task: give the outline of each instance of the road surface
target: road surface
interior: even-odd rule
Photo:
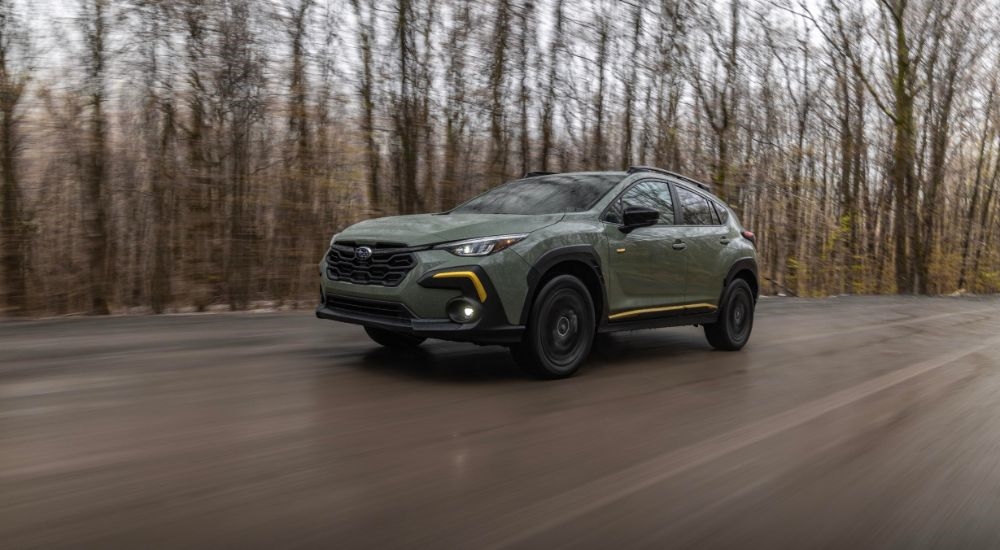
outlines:
[[[738,353],[712,352],[696,327],[624,333],[602,343],[594,358],[573,379],[543,383],[521,375],[502,348],[430,342],[417,354],[399,355],[376,348],[357,327],[316,320],[309,312],[66,319],[0,323],[0,547],[147,548],[153,547],[484,548],[999,548],[1000,531],[1000,299],[859,298],[814,300],[764,299],[749,347]]]

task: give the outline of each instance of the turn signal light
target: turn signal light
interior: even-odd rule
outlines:
[[[742,230],[741,234],[745,239],[749,241],[755,246],[756,246],[756,238],[754,233],[750,231],[746,230]]]

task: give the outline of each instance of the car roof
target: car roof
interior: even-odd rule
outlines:
[[[630,175],[626,172],[622,171],[577,171],[575,172],[528,172],[522,179],[534,177],[552,176],[557,175],[561,176],[565,175],[569,176],[580,175],[615,175],[623,177]]]
[[[712,194],[711,186],[686,175],[671,171],[659,168],[647,166],[632,166],[626,171],[589,171],[567,172],[528,172],[522,177],[527,178],[554,175],[612,175],[619,176],[623,178],[634,175],[644,175],[651,174],[663,176],[676,180],[679,182],[695,187],[701,191]]]
[[[567,176],[590,175],[611,175],[621,177],[620,184],[626,181],[629,177],[634,176],[638,179],[651,176],[658,177],[707,196],[729,209],[727,204],[713,192],[710,186],[693,178],[671,171],[654,167],[642,166],[632,166],[626,171],[586,171],[564,172],[529,172],[523,175],[522,179],[537,177],[563,175]]]

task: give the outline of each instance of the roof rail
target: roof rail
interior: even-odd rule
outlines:
[[[683,181],[694,185],[707,192],[711,192],[711,188],[706,184],[684,175],[660,168],[647,166],[631,166],[626,173],[631,174],[642,172],[653,172],[674,177]]]
[[[548,175],[552,175],[557,174],[557,172],[541,171],[531,171],[524,174],[523,178],[528,178]]]

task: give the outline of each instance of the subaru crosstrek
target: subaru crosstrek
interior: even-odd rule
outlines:
[[[509,346],[517,362],[539,376],[556,379],[574,374],[589,353],[596,333],[682,325],[703,325],[709,345],[722,350],[740,350],[749,339],[759,287],[754,235],[743,229],[734,212],[701,183],[678,174],[653,168],[635,167],[626,172],[534,173],[497,187],[449,211],[441,213],[388,217],[359,222],[334,235],[321,265],[321,294],[317,317],[362,325],[373,341],[391,348],[413,347],[430,338]]]

